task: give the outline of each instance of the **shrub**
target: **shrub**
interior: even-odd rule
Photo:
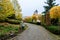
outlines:
[[[60,27],[58,26],[50,26],[46,28],[48,29],[48,30],[55,34],[60,34]]]
[[[7,22],[13,24],[20,24],[20,20],[10,19],[8,19]]]

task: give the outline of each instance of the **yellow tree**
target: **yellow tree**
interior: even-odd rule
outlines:
[[[38,15],[38,19],[40,20],[41,24],[44,24],[45,22],[45,17],[43,13],[42,13]]]
[[[9,16],[12,16],[10,15],[14,14],[15,11],[14,10],[12,3],[11,4],[10,0],[0,0],[0,20],[3,20]]]
[[[43,19],[42,18],[42,14],[39,14],[38,17],[39,20]]]
[[[20,5],[19,5],[17,0],[12,0],[12,2],[15,12],[16,19],[17,19],[21,20],[22,18],[21,8]]]
[[[60,23],[60,6],[55,6],[54,8],[53,6],[50,10],[50,18],[54,19],[58,19]]]
[[[16,19],[21,20],[22,20],[22,15],[23,14],[19,13],[17,14],[16,15]]]
[[[60,6],[56,6],[52,8],[51,7],[50,13],[50,17],[53,18],[60,18]]]
[[[32,17],[30,16],[26,16],[28,17],[24,18],[24,21],[28,22],[32,22]]]
[[[32,21],[35,22],[37,21],[38,17],[38,15],[33,14],[32,17]]]

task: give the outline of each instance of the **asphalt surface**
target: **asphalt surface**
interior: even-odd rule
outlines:
[[[41,26],[36,25],[32,24],[26,23],[28,27],[26,30],[17,36],[9,40],[58,40],[52,36],[49,32],[50,31],[48,31],[44,28]]]

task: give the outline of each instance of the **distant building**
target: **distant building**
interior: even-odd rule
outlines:
[[[35,10],[32,16],[33,20],[32,18],[32,21],[35,22],[38,20],[38,10]]]
[[[34,13],[36,15],[38,15],[38,10],[35,10]]]
[[[34,15],[35,15],[38,20],[38,10],[35,10],[33,14]]]

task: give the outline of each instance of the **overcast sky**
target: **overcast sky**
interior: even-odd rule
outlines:
[[[43,2],[46,2],[46,0],[18,0],[19,3],[22,9],[22,12],[23,16],[31,16],[36,9],[37,9],[40,14],[43,10],[44,12],[44,8],[42,7],[46,4]],[[56,0],[56,3],[59,4],[60,4],[60,0]]]

